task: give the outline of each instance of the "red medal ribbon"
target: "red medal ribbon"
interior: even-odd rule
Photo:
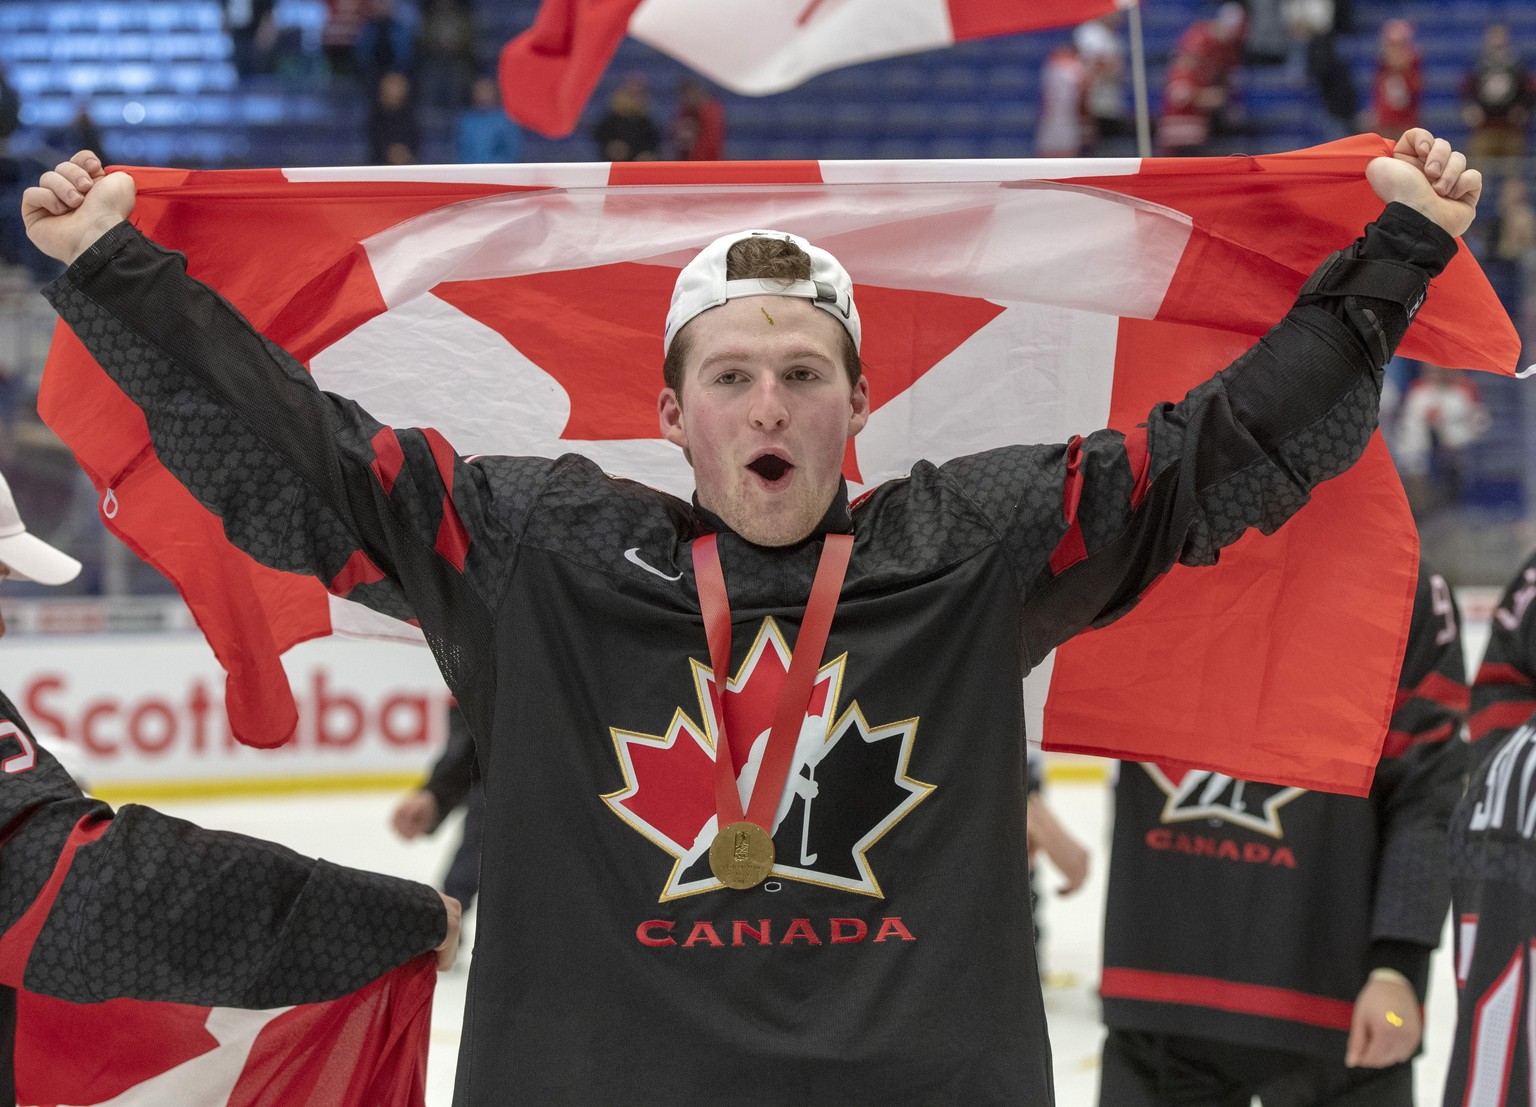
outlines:
[[[802,723],[805,717],[853,546],[852,534],[825,534],[824,546],[793,653],[790,668],[779,697],[766,748],[744,816],[727,732],[724,709],[724,686],[729,674],[731,650],[731,615],[714,533],[701,536],[692,543],[692,557],[713,672],[712,697],[717,723],[715,759],[717,828],[745,820],[754,823],[771,837],[773,821],[787,780]]]

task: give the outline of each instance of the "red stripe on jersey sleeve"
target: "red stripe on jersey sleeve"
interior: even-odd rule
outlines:
[[[75,854],[80,847],[101,837],[111,825],[110,817],[94,812],[83,817],[75,826],[66,840],[52,872],[33,902],[17,921],[0,939],[0,983],[17,988],[22,987],[28,958],[72,865]]]
[[[1536,698],[1528,696],[1489,705],[1476,713],[1469,719],[1469,739],[1475,742],[1485,737],[1492,731],[1513,729],[1526,721],[1536,710]]]
[[[1413,746],[1441,741],[1449,737],[1454,729],[1454,723],[1447,722],[1442,725],[1421,733],[1413,733],[1397,730],[1390,730],[1385,737],[1381,756],[1383,760],[1399,757]]]
[[[362,550],[353,553],[344,567],[327,586],[328,591],[338,596],[346,596],[352,589],[361,584],[372,583],[383,579],[385,575]]]
[[[428,443],[445,490],[442,505],[442,517],[434,548],[459,571],[463,571],[469,545],[469,537],[455,506],[452,497],[456,456],[447,440],[435,429],[425,428],[422,432]]]
[[[1146,425],[1141,425],[1125,434],[1124,447],[1129,465],[1135,481],[1130,500],[1132,509],[1138,508],[1145,497],[1150,483],[1150,459]]]
[[[1083,488],[1083,477],[1081,471],[1081,437],[1075,436],[1067,443],[1067,470],[1063,494],[1063,512],[1068,524],[1066,530],[1049,560],[1051,571],[1058,574],[1085,558],[1088,554],[1078,514]]]
[[[1399,689],[1394,701],[1394,712],[1415,698],[1422,698],[1461,714],[1466,713],[1470,706],[1471,691],[1469,687],[1438,672],[1430,672],[1416,686],[1408,689]]]
[[[1479,668],[1475,680],[1476,685],[1509,686],[1507,685],[1536,685],[1531,676],[1512,664],[1500,662],[1484,662]]]
[[[387,495],[392,493],[393,485],[404,463],[404,455],[396,433],[392,428],[385,427],[370,442],[376,458],[371,466],[376,478]]]
[[[1101,978],[1101,994],[1105,997],[1183,1004],[1275,1018],[1340,1030],[1350,1030],[1353,1012],[1352,1002],[1285,989],[1188,975],[1104,967]]]

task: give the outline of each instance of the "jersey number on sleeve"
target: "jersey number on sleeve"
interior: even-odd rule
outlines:
[[[0,762],[0,771],[12,774],[26,773],[36,765],[36,749],[29,737],[11,722],[0,721],[0,750],[3,750],[6,740],[13,739],[20,745],[21,752],[6,758]]]

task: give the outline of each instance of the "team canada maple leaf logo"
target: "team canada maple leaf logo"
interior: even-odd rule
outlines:
[[[1239,780],[1222,774],[1204,770],[1183,770],[1147,763],[1142,766],[1168,798],[1160,815],[1162,823],[1209,820],[1232,824],[1279,839],[1284,837],[1279,814],[1281,807],[1305,793],[1306,789]]]
[[[857,702],[840,707],[840,691],[848,659],[845,653],[819,668],[771,833],[777,858],[768,880],[800,881],[878,897],[884,895],[866,853],[935,788],[906,774],[919,720],[915,718],[871,726]],[[662,734],[611,729],[626,787],[602,797],[620,818],[676,860],[658,900],[667,900],[724,888],[709,869],[707,852],[718,826],[714,806],[714,756],[719,729],[711,687],[716,677],[708,665],[689,659],[698,708],[697,719],[679,708]],[[753,788],[780,691],[793,656],[774,618],[766,618],[737,674],[726,682],[722,699],[731,722],[731,743],[744,805]]]

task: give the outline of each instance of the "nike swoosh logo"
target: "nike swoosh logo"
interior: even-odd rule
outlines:
[[[679,581],[682,577],[681,573],[670,575],[665,573],[641,559],[639,555],[639,547],[632,547],[625,551],[624,556],[626,560],[650,573],[667,581]]]

